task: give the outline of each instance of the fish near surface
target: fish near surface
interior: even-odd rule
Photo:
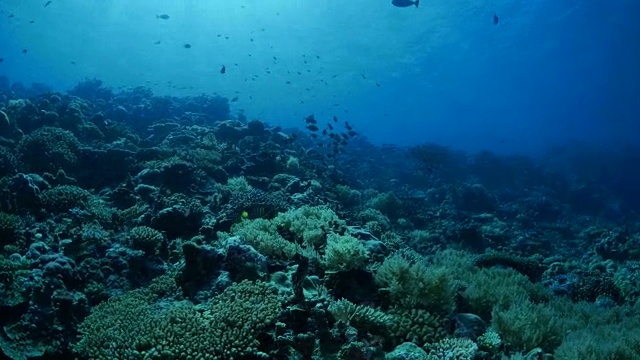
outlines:
[[[392,0],[392,5],[396,6],[397,7],[408,7],[413,6],[418,7],[419,5],[419,1],[421,0]]]

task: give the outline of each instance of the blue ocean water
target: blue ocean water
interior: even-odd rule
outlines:
[[[53,1],[49,6],[31,1],[5,0],[1,4],[0,41],[0,72],[15,81],[45,83],[61,91],[86,78],[98,78],[111,88],[146,86],[159,95],[220,94],[229,98],[239,96],[232,109],[277,125],[296,126],[306,114],[331,115],[336,113],[352,121],[372,142],[410,145],[431,141],[466,150],[489,150],[504,153],[527,153],[543,151],[554,145],[580,141],[601,145],[635,144],[640,114],[639,26],[636,21],[640,5],[632,0],[544,1],[423,1],[420,7],[397,8],[386,1],[331,1],[310,4],[304,1],[162,1]],[[223,64],[229,69],[223,77],[218,71]],[[155,17],[161,13],[171,16],[166,20]],[[500,19],[496,26],[493,22],[494,13]]]
[[[0,5],[0,360],[72,359],[401,360],[640,359],[640,22],[639,0],[440,1],[434,0],[335,1],[217,0],[1,0]]]

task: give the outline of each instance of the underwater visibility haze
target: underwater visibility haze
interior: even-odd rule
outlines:
[[[374,142],[415,145],[429,140],[470,150],[514,151],[523,152],[546,150],[549,145],[573,140],[634,142],[628,127],[636,125],[640,111],[638,103],[639,56],[636,44],[640,31],[634,21],[640,7],[635,1],[491,1],[429,1],[416,8],[398,8],[385,1],[323,2],[312,4],[302,1],[135,1],[53,1],[47,8],[35,2],[7,0],[2,4],[2,73],[11,75],[12,81],[39,82],[63,90],[86,78],[98,78],[111,87],[147,86],[158,95],[192,95],[217,93],[230,98],[239,97],[232,110],[244,109],[247,115],[278,124],[295,125],[304,114],[349,111],[348,115]],[[223,77],[216,71],[224,64],[229,70]],[[494,14],[501,20],[495,25]]]
[[[493,360],[512,359],[640,359],[640,2],[631,0],[511,0],[473,1],[409,0],[293,1],[3,0],[0,4],[0,359],[425,359]]]

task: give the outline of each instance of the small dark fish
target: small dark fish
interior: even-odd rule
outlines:
[[[70,64],[75,65],[76,65],[76,62],[74,61],[70,61]]]
[[[10,18],[12,18],[16,15],[12,14],[11,14],[7,17]]]
[[[335,116],[333,116],[333,120],[334,122],[338,122],[338,118]]]
[[[159,14],[161,15],[156,15],[156,19],[168,20],[171,17],[167,14]]]
[[[315,132],[319,130],[318,126],[313,124],[309,124],[308,126],[307,124],[307,129],[313,132]]]
[[[238,97],[236,96],[237,97],[233,97],[231,100],[231,102],[235,102],[238,101]]]
[[[493,23],[494,25],[498,25],[499,21],[499,16],[498,18],[497,14],[494,13],[493,19]]]
[[[341,133],[341,136],[346,140],[350,139],[349,138],[349,136],[345,133]]]
[[[0,63],[1,63],[5,60],[3,58],[0,58]]]
[[[305,122],[308,124],[317,124],[317,120],[315,118],[313,114],[311,114],[305,118]]]
[[[414,0],[416,1],[410,0],[392,0],[392,5],[393,5],[397,7],[408,7],[413,6],[418,7],[419,5],[419,0]]]
[[[328,132],[327,133],[327,129],[324,129],[322,133],[325,137],[326,136]]]
[[[32,20],[28,23],[33,24],[34,22],[34,20]]]
[[[29,51],[27,49],[23,49],[22,52],[24,54],[25,54]]]
[[[382,86],[378,83],[376,83],[376,86],[378,87]]]
[[[345,122],[345,128],[348,130],[352,130],[352,128],[348,122]]]
[[[221,75],[222,74],[225,74],[226,72],[226,67],[223,65],[220,70]]]
[[[366,79],[366,78],[364,74],[360,74],[362,78],[362,79]]]
[[[349,136],[353,137],[357,135],[357,133],[355,131],[351,130],[349,130],[348,133]]]
[[[161,42],[160,40],[157,41],[156,42],[155,40],[154,45],[158,45],[162,43]]]
[[[316,138],[319,136],[315,133],[313,133],[312,132],[311,137],[315,139]]]
[[[285,84],[291,84],[291,82],[290,81],[286,81]]]
[[[44,7],[48,7],[52,2],[53,1],[47,1],[44,5]]]
[[[331,123],[327,123],[327,126],[329,130],[333,130],[333,125],[332,127]]]
[[[186,49],[189,49],[193,46],[191,45],[187,43],[182,46]]]

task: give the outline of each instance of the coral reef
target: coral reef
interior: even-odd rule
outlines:
[[[582,170],[567,164],[561,173],[529,159],[504,157],[490,153],[464,154],[431,143],[407,148],[379,147],[358,136],[343,143],[337,152],[322,147],[307,133],[229,115],[229,100],[221,96],[160,97],[143,87],[115,92],[96,79],[84,81],[65,94],[39,86],[27,87],[0,79],[0,354],[9,359],[488,359],[640,359],[639,199],[622,197],[619,188],[581,177]]]

